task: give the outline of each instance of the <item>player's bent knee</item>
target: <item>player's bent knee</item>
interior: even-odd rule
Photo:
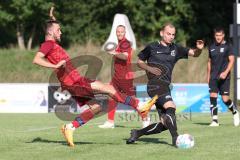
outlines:
[[[176,107],[173,101],[169,101],[167,102],[162,106],[166,109],[171,108],[175,108],[176,110]]]

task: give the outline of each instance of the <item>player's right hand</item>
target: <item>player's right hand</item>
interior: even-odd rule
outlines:
[[[156,67],[150,67],[150,65],[148,71],[153,74],[159,76],[160,76],[162,72],[161,69],[160,69]]]
[[[57,63],[59,64],[56,64],[56,69],[63,67],[66,65],[66,60],[61,60],[61,61]]]

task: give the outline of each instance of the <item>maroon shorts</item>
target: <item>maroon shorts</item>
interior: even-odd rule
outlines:
[[[71,94],[74,99],[75,99],[79,106],[83,106],[84,105],[89,101],[94,98],[94,96],[93,91],[91,87],[91,83],[95,81],[96,80],[91,80],[83,77],[77,81],[72,85],[62,85],[63,90],[68,90]]]

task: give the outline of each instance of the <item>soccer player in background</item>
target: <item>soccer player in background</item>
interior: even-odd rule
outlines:
[[[109,51],[108,52],[108,53],[113,55],[114,61],[114,72],[112,80],[110,84],[114,86],[114,88],[120,92],[124,93],[128,95],[135,95],[135,92],[133,84],[133,80],[134,76],[132,70],[132,66],[131,62],[133,51],[130,42],[126,39],[125,34],[126,36],[126,30],[125,26],[121,25],[118,25],[116,29],[116,35],[118,40],[118,44],[115,50]],[[116,110],[116,108],[118,104],[114,99],[110,98],[108,101],[108,118],[106,122],[102,125],[99,125],[99,128],[114,128],[114,118]],[[150,123],[150,118],[149,118],[145,115],[141,114],[141,112],[139,112],[137,108],[133,108],[137,110],[143,121],[143,127],[147,127]]]
[[[154,92],[160,92],[159,97],[155,105],[159,115],[160,122],[152,124],[145,128],[137,130],[132,130],[130,138],[126,142],[127,144],[131,144],[138,140],[138,138],[144,135],[148,135],[160,133],[165,130],[169,130],[172,137],[172,145],[175,146],[178,135],[177,129],[176,118],[175,113],[176,107],[172,99],[170,89],[168,86],[163,93],[162,91],[166,85],[170,85],[172,73],[174,66],[179,59],[186,59],[190,56],[197,57],[201,54],[204,44],[202,40],[198,40],[196,43],[196,49],[191,49],[183,47],[174,43],[175,36],[176,30],[173,24],[167,22],[160,31],[161,40],[151,43],[144,48],[139,54],[138,64],[140,68],[146,70],[149,75],[148,77],[149,81],[147,86],[149,96],[152,97]],[[150,88],[152,84],[155,84],[154,88]],[[158,88],[156,87],[161,86]]]
[[[223,28],[218,28],[214,29],[214,38],[215,42],[209,46],[209,55],[207,71],[207,78],[209,86],[210,98],[210,108],[212,120],[210,126],[214,127],[219,126],[218,117],[218,115],[217,98],[219,92],[221,96],[223,101],[230,111],[232,112],[233,116],[233,122],[234,126],[239,126],[239,114],[236,106],[229,97],[230,83],[230,73],[232,68],[234,64],[234,56],[233,52],[232,47],[229,43],[225,41],[225,34]]]
[[[150,101],[145,105],[140,107],[138,99],[132,96],[128,96],[125,94],[118,92],[112,85],[106,84],[96,80],[91,80],[85,77],[81,76],[77,69],[73,66],[67,53],[59,44],[61,37],[61,30],[59,22],[55,20],[55,17],[50,15],[53,18],[47,22],[45,34],[45,42],[42,43],[40,48],[33,59],[33,63],[41,66],[54,69],[55,72],[63,90],[68,90],[76,101],[79,106],[88,105],[71,123],[67,124],[62,127],[62,132],[67,141],[68,145],[72,147],[74,146],[73,139],[73,133],[75,129],[81,126],[86,123],[102,110],[101,106],[94,100],[94,93],[104,93],[108,95],[113,99],[118,102],[126,104],[138,109],[140,112],[147,113],[150,109],[153,104],[154,99]]]

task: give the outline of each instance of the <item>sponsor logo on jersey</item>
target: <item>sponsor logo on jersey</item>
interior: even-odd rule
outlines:
[[[212,52],[216,50],[214,49],[209,50]]]
[[[172,50],[171,52],[171,56],[175,56],[176,55],[175,50]]]
[[[220,51],[221,53],[224,52],[224,48],[220,48]]]

